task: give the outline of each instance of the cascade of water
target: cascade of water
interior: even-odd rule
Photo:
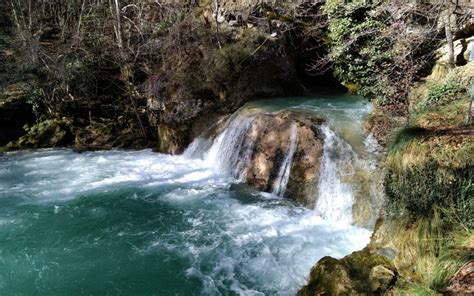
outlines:
[[[365,153],[361,155],[333,129],[329,123],[320,127],[321,133],[324,138],[323,155],[321,159],[320,174],[318,182],[317,201],[314,209],[325,219],[349,224],[353,222],[368,221],[366,225],[372,225],[375,220],[382,199],[378,193],[379,187],[373,175],[375,162],[374,158],[376,145],[370,139],[366,139]],[[184,153],[188,158],[203,158],[207,166],[215,168],[221,173],[244,182],[247,178],[247,172],[250,167],[256,143],[252,134],[258,132],[253,124],[257,114],[244,114],[239,112],[230,118],[221,133],[214,138],[197,138]],[[288,148],[282,162],[274,164],[279,166],[278,173],[272,184],[271,193],[280,197],[284,196],[289,180],[292,164],[298,143],[298,129],[296,123],[292,123],[290,127],[290,135],[288,139]]]
[[[253,117],[241,116],[237,116],[231,121],[229,125],[214,141],[207,155],[206,160],[211,164],[222,172],[240,179],[244,177],[246,167],[251,156],[253,143],[246,143],[246,137],[253,121]]]
[[[327,126],[325,125],[320,127],[324,137],[323,154],[321,163],[319,184],[318,199],[315,208],[325,219],[347,223],[351,223],[352,219],[352,206],[354,202],[354,194],[350,185],[343,182],[340,177],[344,174],[349,174],[353,173],[351,163],[354,159],[355,155],[351,147]]]
[[[291,166],[294,154],[296,150],[298,138],[297,127],[296,123],[292,123],[291,128],[289,142],[289,147],[288,152],[285,157],[280,167],[278,175],[276,179],[273,184],[273,191],[272,193],[282,198],[285,193],[289,178]]]
[[[213,142],[212,139],[207,139],[203,137],[198,137],[193,141],[183,153],[183,157],[194,159],[199,158],[203,158],[212,145]]]

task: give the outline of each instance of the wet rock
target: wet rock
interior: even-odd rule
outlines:
[[[158,131],[160,144],[159,149],[160,152],[168,153],[174,155],[181,153],[186,145],[189,143],[189,137],[190,129],[187,124],[182,124],[168,125],[163,123],[158,126]]]
[[[319,175],[320,160],[323,149],[322,138],[317,127],[324,121],[308,113],[295,111],[284,111],[274,114],[264,113],[256,115],[252,122],[244,142],[244,147],[252,146],[252,154],[246,170],[246,182],[259,190],[276,193],[280,191],[279,187],[285,187],[283,183],[288,182],[283,196],[297,200],[308,206],[313,206]],[[287,181],[285,178],[285,165],[288,165]]]

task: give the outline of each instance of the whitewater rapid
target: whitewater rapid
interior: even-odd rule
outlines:
[[[2,243],[0,269],[0,294],[46,292],[52,287],[74,292],[73,281],[87,287],[85,291],[96,293],[128,281],[130,287],[121,287],[121,292],[143,291],[162,291],[161,295],[171,295],[182,292],[183,286],[191,294],[214,295],[233,293],[243,295],[292,295],[304,284],[311,266],[322,256],[329,255],[338,258],[364,247],[369,241],[370,231],[347,224],[329,223],[311,210],[296,206],[282,199],[269,199],[223,175],[205,160],[159,154],[151,151],[118,151],[75,153],[69,150],[54,150],[8,153],[0,157],[0,239]],[[131,290],[139,281],[140,273],[155,274],[154,282],[145,284],[146,290]],[[160,280],[160,269],[165,266],[173,271]],[[169,266],[169,260],[180,260],[180,264]],[[111,269],[106,272],[99,266],[104,264]],[[163,290],[168,284],[163,281],[177,282]],[[95,279],[90,279],[86,274],[93,274]]]

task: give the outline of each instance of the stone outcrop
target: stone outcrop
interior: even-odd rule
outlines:
[[[244,147],[252,147],[251,157],[246,170],[246,183],[260,190],[275,193],[279,191],[278,186],[286,186],[282,182],[287,184],[284,196],[297,200],[308,206],[313,206],[319,175],[320,161],[323,150],[323,140],[317,127],[324,121],[310,114],[299,111],[283,111],[274,114],[262,113],[255,116],[251,124],[244,142]],[[285,181],[285,165],[289,165]]]
[[[381,295],[396,283],[397,279],[397,272],[394,266],[387,258],[372,252],[368,247],[363,250],[356,252],[339,260],[329,257],[323,257],[311,271],[309,283],[301,289],[296,295],[300,296],[327,295]]]
[[[304,84],[339,85],[330,74],[315,76],[317,73],[308,74],[307,69],[317,56],[324,55],[326,48],[319,35],[311,37],[304,33],[306,25],[305,13],[312,14],[311,23],[321,12],[322,1],[300,1],[266,1],[262,2],[248,1],[211,1],[197,11],[195,20],[190,19],[174,24],[162,44],[163,65],[155,75],[149,77],[144,85],[143,93],[148,99],[148,108],[151,122],[155,122],[160,140],[160,151],[173,154],[180,153],[193,139],[194,123],[215,113],[220,116],[230,114],[250,100],[258,98],[300,95],[304,90]]]

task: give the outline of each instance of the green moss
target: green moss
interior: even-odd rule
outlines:
[[[93,122],[88,126],[78,129],[75,134],[74,145],[74,149],[77,151],[110,149],[115,147],[120,148],[140,149],[152,146],[152,143],[143,134],[139,125],[132,120],[121,125],[114,121],[106,121],[104,122]]]
[[[395,283],[397,279],[397,271],[391,262],[386,258],[377,254],[367,247],[361,251],[355,252],[339,260],[327,256],[321,259],[311,271],[309,283],[298,292],[298,296],[326,294],[331,295],[351,295],[357,293],[380,295],[392,287]]]
[[[10,149],[33,148],[41,148],[63,146],[71,143],[73,132],[73,120],[66,117],[58,119],[48,119],[35,124],[30,127],[26,124],[24,128],[27,133],[16,141],[10,143],[6,146]]]

